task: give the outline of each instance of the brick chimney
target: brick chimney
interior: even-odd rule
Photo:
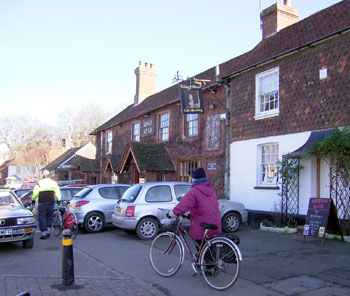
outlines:
[[[260,15],[262,23],[263,39],[264,39],[276,33],[282,29],[287,27],[297,22],[299,15],[298,11],[292,7],[292,0],[284,0],[284,5],[278,2],[262,11]]]
[[[136,93],[134,99],[134,105],[136,105],[143,101],[145,98],[155,93],[156,91],[156,81],[158,73],[158,71],[156,70],[154,65],[146,62],[140,61],[139,63],[139,67],[135,69],[136,79]]]

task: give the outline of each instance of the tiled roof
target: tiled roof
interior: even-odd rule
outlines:
[[[137,105],[130,105],[118,114],[108,121],[93,131],[92,134],[96,134],[98,132],[109,128],[118,124],[136,117],[143,114],[151,111],[179,100],[179,92],[177,84],[170,87],[149,97]]]
[[[44,167],[43,169],[52,170],[56,169],[58,167],[64,162],[66,161],[74,155],[81,147],[76,147],[78,148],[73,148],[68,150],[64,153],[58,157],[53,161]]]
[[[7,160],[3,162],[0,166],[0,170],[2,170],[2,169],[7,167],[7,166],[11,164],[12,161],[13,163],[14,159],[10,159],[12,160]]]
[[[274,35],[264,39],[252,50],[242,55],[220,65],[220,71],[223,77],[227,76],[234,73],[238,73],[248,68],[279,56],[290,51],[297,50],[309,44],[346,29],[350,29],[350,0],[345,0],[318,12],[290,26],[285,28]]]
[[[80,171],[83,172],[99,172],[98,161],[95,159],[91,159],[78,155],[76,156],[80,165]]]
[[[109,154],[108,157],[110,161],[112,168],[114,171],[118,170],[119,167],[121,162],[121,156],[116,154]]]
[[[350,0],[343,0],[343,1],[318,12],[280,31],[274,35],[264,39],[253,49],[246,53],[221,64],[220,65],[220,73],[221,77],[226,78],[232,74],[240,72],[294,50],[297,50],[309,44],[346,29],[350,29]],[[179,94],[178,85],[176,84],[162,91],[150,96],[136,106],[131,105],[92,132],[93,134],[156,109],[175,102],[179,100]],[[214,67],[194,76],[199,79],[207,79],[215,82],[215,67]]]
[[[130,148],[135,158],[135,160],[140,170],[157,171],[175,171],[174,164],[173,164],[169,155],[164,145],[165,144],[152,144],[134,143],[130,143]]]

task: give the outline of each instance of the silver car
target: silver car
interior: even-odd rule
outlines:
[[[98,185],[91,185],[84,188],[75,195],[68,205],[68,207],[76,216],[78,220],[78,223],[84,227],[87,232],[101,232],[107,224],[111,224],[112,220],[111,217],[116,203],[130,186],[127,184],[100,184]]]
[[[152,183],[137,184],[129,188],[125,193],[120,201],[116,204],[114,213],[112,216],[112,222],[114,226],[126,230],[135,230],[138,237],[144,240],[149,239],[153,239],[158,233],[160,225],[161,213],[160,209],[166,209],[170,210],[177,205],[183,195],[189,191],[191,183],[182,182],[150,182]],[[224,200],[219,200],[219,207],[222,217],[223,230],[226,232],[232,232],[237,230],[241,223],[246,223],[248,215],[243,204]]]
[[[14,193],[9,190],[0,189],[0,243],[7,242],[13,242],[22,241],[23,248],[32,248],[34,243],[34,234],[36,227],[36,223],[33,215],[30,210],[26,209]]]

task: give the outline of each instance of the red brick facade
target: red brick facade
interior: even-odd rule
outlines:
[[[350,80],[350,33],[346,33],[319,44],[297,52],[247,72],[231,80],[232,90],[232,122],[232,141],[294,133],[312,130],[317,130],[350,125],[350,94],[349,90]],[[280,111],[279,116],[259,120],[255,120],[255,75],[275,67],[279,67],[280,99]],[[319,80],[319,69],[327,68],[327,79]]]

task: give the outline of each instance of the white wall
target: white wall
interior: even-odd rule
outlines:
[[[269,143],[279,143],[279,155],[280,159],[286,154],[294,151],[302,146],[308,139],[311,133],[312,132],[302,132],[304,133],[291,134],[280,136],[270,137],[234,142],[230,144],[230,199],[244,203],[246,208],[250,210],[267,211],[273,211],[275,202],[280,202],[281,198],[279,194],[282,190],[260,189],[254,189],[254,187],[258,185],[257,182],[258,145]],[[310,172],[304,172],[303,178],[305,178],[304,183],[309,185],[313,184],[313,174],[310,169]],[[312,193],[313,189],[304,189],[303,196],[307,197],[307,202],[301,201],[302,206],[307,208],[310,193]],[[311,164],[311,159],[308,160]]]

